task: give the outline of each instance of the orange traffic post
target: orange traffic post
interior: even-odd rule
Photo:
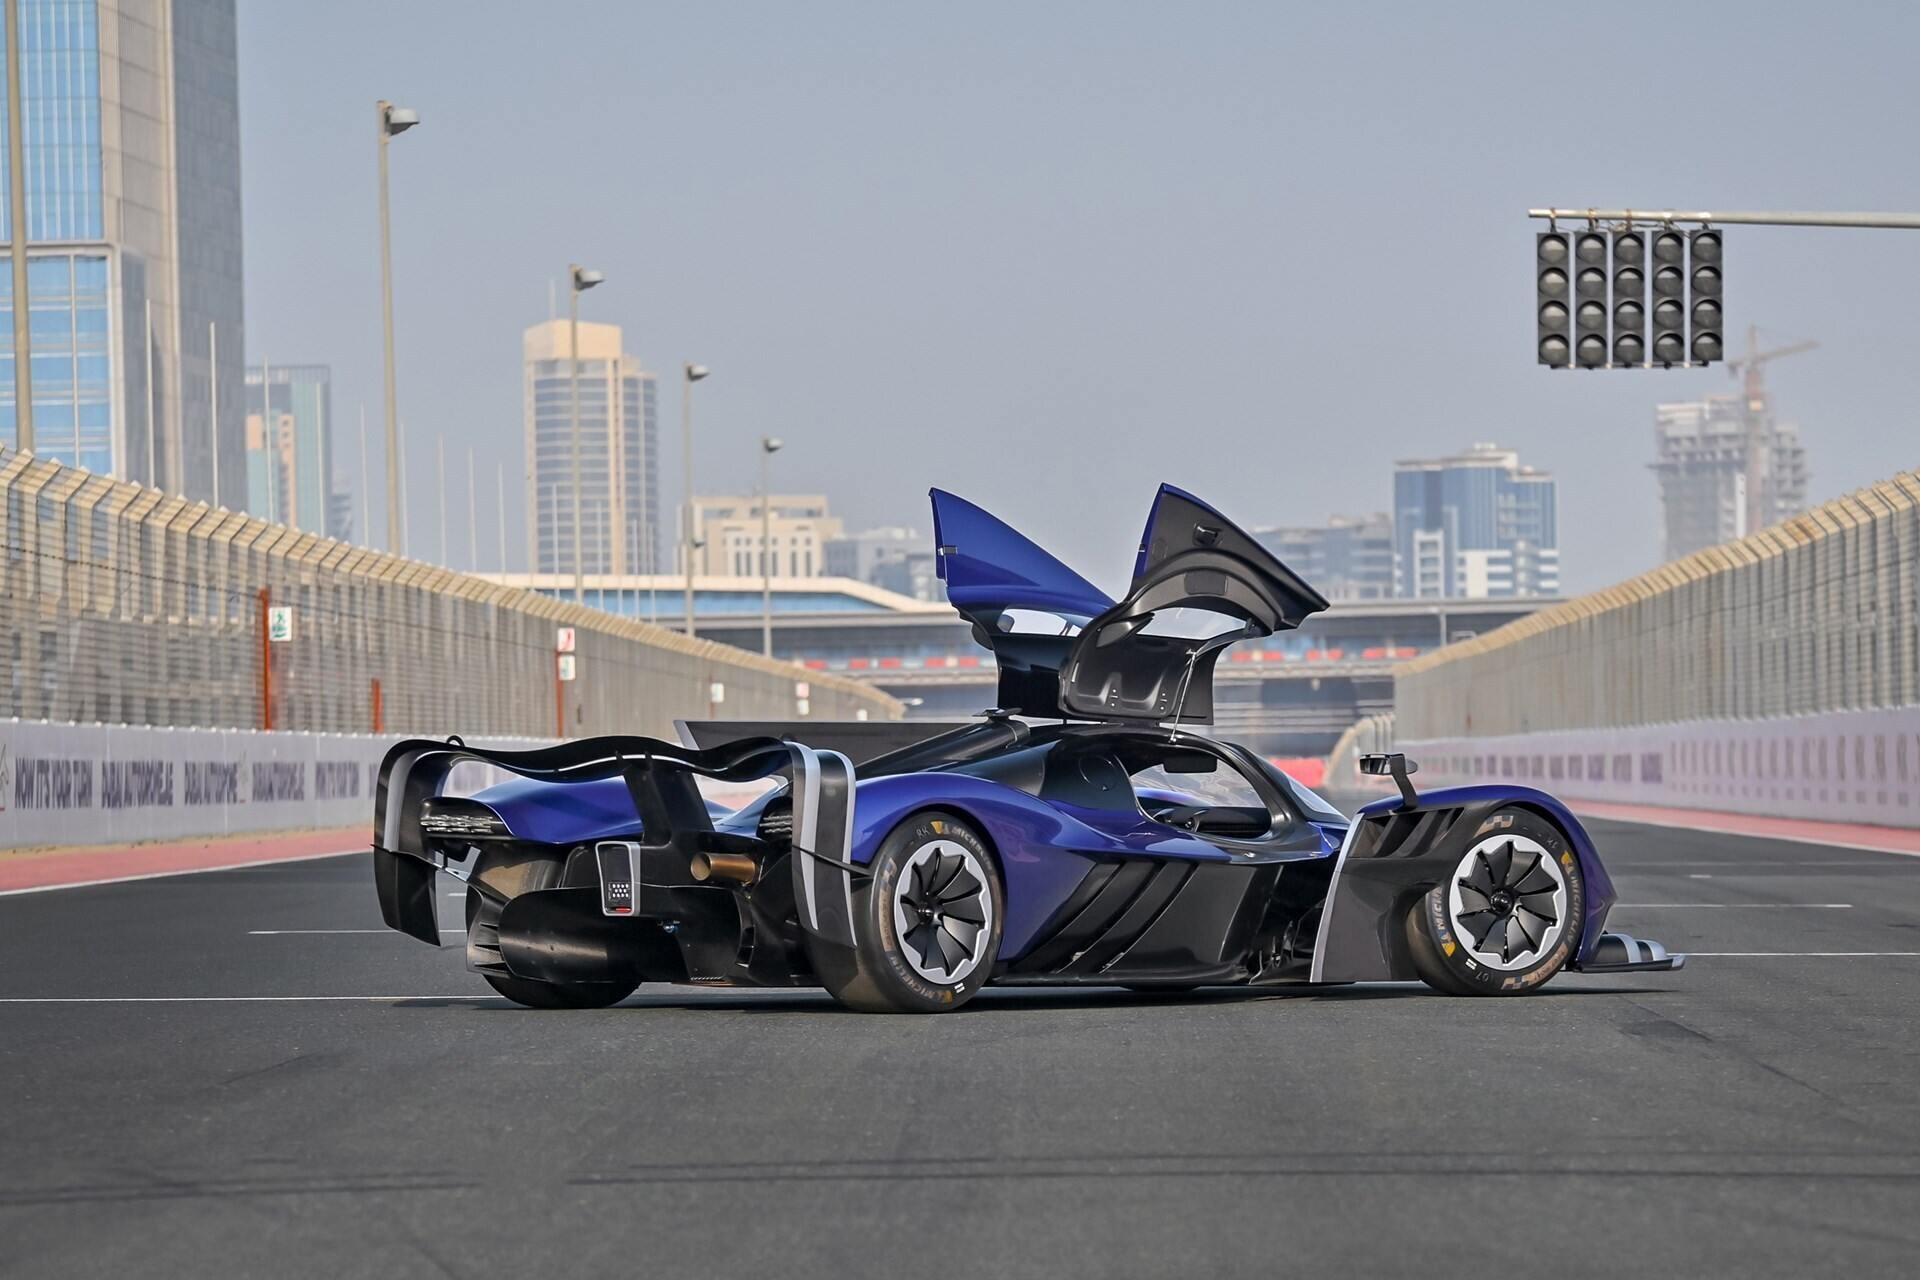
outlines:
[[[272,683],[272,653],[270,633],[271,589],[263,587],[257,591],[258,611],[258,628],[260,639],[260,725],[263,730],[271,731],[273,726]]]

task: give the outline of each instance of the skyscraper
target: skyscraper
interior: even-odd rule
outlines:
[[[1469,598],[1556,595],[1559,590],[1556,487],[1552,476],[1521,465],[1515,452],[1490,444],[1476,444],[1463,454],[1432,460],[1409,460],[1396,463],[1394,483],[1395,588],[1398,596],[1424,598]]]
[[[579,323],[579,401],[581,520],[579,528],[582,573],[660,573],[656,399],[655,378],[622,350],[622,330],[615,324]],[[571,373],[568,321],[552,320],[528,328],[523,335],[524,397],[529,563],[535,573],[574,573],[575,520]]]
[[[1741,536],[1804,511],[1809,474],[1797,425],[1776,422],[1765,393],[1712,396],[1702,400],[1656,406],[1656,458],[1652,466],[1659,482],[1663,512],[1663,554],[1668,561]]]
[[[1382,512],[1367,517],[1332,516],[1325,525],[1260,528],[1254,531],[1256,539],[1330,600],[1361,600],[1390,598],[1394,593],[1394,545],[1392,520]]]
[[[243,320],[235,0],[19,0],[35,440],[39,455],[198,497],[241,506],[245,485],[242,421]],[[0,442],[15,443],[18,417],[11,343],[0,363]],[[11,334],[11,276],[0,271],[0,333]],[[11,238],[6,165],[0,162],[0,238]]]
[[[247,367],[246,381],[247,511],[273,521],[343,539],[351,535],[349,508],[336,500],[330,370],[326,365],[267,365]]]

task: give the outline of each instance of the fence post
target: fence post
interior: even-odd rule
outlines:
[[[258,613],[258,630],[260,646],[260,727],[270,732],[273,728],[272,677],[272,654],[270,632],[270,588],[262,587],[257,591]]]

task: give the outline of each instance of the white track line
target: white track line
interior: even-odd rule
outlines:
[[[333,935],[371,935],[390,934],[394,936],[405,936],[394,930],[383,928],[359,928],[357,929],[283,929],[249,930],[246,936]],[[445,934],[466,932],[465,928],[441,927],[438,932]]]
[[[1854,904],[1848,903],[1615,903],[1615,909],[1853,909]]]
[[[389,1002],[419,1000],[464,1000],[487,997],[468,992],[460,995],[432,994],[390,995],[233,996],[111,997],[0,997],[0,1004],[85,1004],[210,1003],[315,1002]]]
[[[366,853],[367,849],[362,848],[226,864],[215,866],[163,871],[74,882],[0,890],[0,897],[109,885],[164,878],[279,865]]]
[[[1691,951],[1687,953],[1690,957],[1796,958],[1877,958],[1920,957],[1920,951],[1827,951],[1725,952]]]

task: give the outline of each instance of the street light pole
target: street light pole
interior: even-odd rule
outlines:
[[[681,548],[685,581],[683,612],[683,631],[689,636],[696,635],[694,605],[694,557],[693,514],[694,484],[692,418],[692,385],[710,375],[710,370],[705,366],[688,362],[683,365],[682,421],[683,481],[683,503]]]
[[[387,443],[386,476],[387,494],[387,543],[390,552],[404,556],[406,550],[401,514],[400,463],[395,368],[388,165],[388,144],[391,137],[419,124],[417,112],[395,107],[384,98],[376,103],[378,150],[378,188],[384,347],[384,385]]]
[[[16,450],[31,454],[35,448],[31,377],[31,352],[27,250],[28,239],[22,111],[22,67],[17,0],[4,0],[6,12],[4,21],[7,94],[7,140],[9,183],[10,242],[16,411]]]
[[[578,312],[580,293],[601,283],[604,278],[602,273],[570,264],[570,315],[571,471],[574,580],[575,604],[584,604],[583,542],[582,531],[584,512],[582,483],[579,396]]]
[[[771,585],[773,554],[770,537],[770,457],[784,445],[779,438],[767,436],[761,439],[761,504],[762,523],[761,560],[763,572],[762,629],[762,656],[772,657],[771,599]]]

